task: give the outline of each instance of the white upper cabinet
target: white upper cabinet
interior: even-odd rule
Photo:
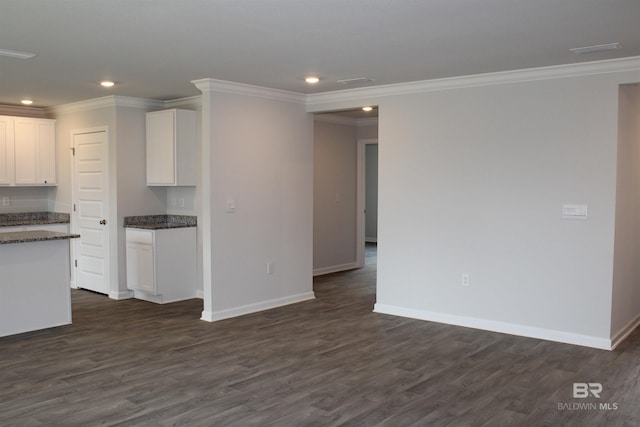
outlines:
[[[56,120],[4,116],[0,116],[0,185],[20,185],[43,186],[56,184]]]
[[[195,186],[197,166],[196,161],[196,113],[190,110],[173,109],[146,113],[146,162],[147,186]]]
[[[13,118],[4,116],[0,116],[0,185],[9,185],[13,183],[14,152],[13,151],[14,147],[13,122]]]

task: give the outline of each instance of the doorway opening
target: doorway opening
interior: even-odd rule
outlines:
[[[314,117],[314,223],[313,244],[314,254],[313,263],[314,283],[323,283],[328,275],[335,273],[344,274],[344,284],[358,271],[367,270],[367,276],[373,278],[373,290],[375,295],[375,279],[377,267],[377,176],[378,112],[377,108],[366,114],[360,110],[338,111],[316,113]]]
[[[358,139],[357,152],[357,244],[356,250],[357,264],[358,268],[364,267],[367,260],[373,252],[377,255],[377,228],[378,206],[378,139]]]

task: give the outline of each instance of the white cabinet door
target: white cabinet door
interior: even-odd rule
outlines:
[[[15,156],[15,185],[24,185],[35,184],[37,181],[37,168],[36,155],[37,151],[35,119],[29,118],[14,118]]]
[[[131,230],[127,229],[125,232],[126,240],[126,267],[127,287],[130,289],[143,291],[152,294],[157,294],[157,290],[155,272],[155,245],[154,232],[145,230]]]
[[[52,120],[36,120],[37,162],[37,175],[36,180],[37,184],[56,184],[56,123]]]
[[[147,113],[146,120],[146,160],[147,186],[196,186],[197,161],[196,156],[196,115],[194,111],[178,109],[174,109]]]
[[[8,185],[13,184],[14,151],[14,122],[12,117],[0,116],[0,185]]]
[[[153,294],[156,293],[154,278],[153,245],[133,243],[127,243],[126,248],[127,274],[127,288],[135,290],[139,290]]]
[[[15,185],[51,185],[56,183],[56,140],[55,121],[46,119],[22,118],[14,118],[14,137]]]
[[[147,185],[175,185],[176,180],[175,169],[175,110],[165,110],[146,114],[146,139]]]

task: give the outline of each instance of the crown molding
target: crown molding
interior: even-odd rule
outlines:
[[[307,95],[307,111],[311,112],[321,110],[323,104],[335,102],[343,102],[369,100],[373,98],[465,88],[561,78],[640,70],[640,55],[635,57],[552,66],[456,77],[418,81],[363,88],[357,88],[331,92],[327,92]]]
[[[125,107],[147,109],[159,109],[164,108],[165,102],[161,101],[139,98],[119,96],[107,96],[103,97],[97,98],[82,101],[65,104],[48,108],[44,111],[54,114],[65,114],[101,108],[118,107]]]
[[[212,91],[271,99],[276,100],[301,104],[306,104],[307,95],[299,93],[246,84],[208,78],[191,81],[197,88],[203,92]]]
[[[46,118],[45,110],[44,108],[32,107],[17,106],[11,105],[0,105],[0,115],[15,116],[23,117],[40,118]]]
[[[195,96],[189,97],[172,100],[164,101],[164,108],[170,109],[175,108],[200,108],[202,104],[202,95],[197,95]]]

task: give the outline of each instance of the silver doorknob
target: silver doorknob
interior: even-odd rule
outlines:
[[[102,219],[99,223],[102,225],[106,225],[107,221],[106,219]]]

